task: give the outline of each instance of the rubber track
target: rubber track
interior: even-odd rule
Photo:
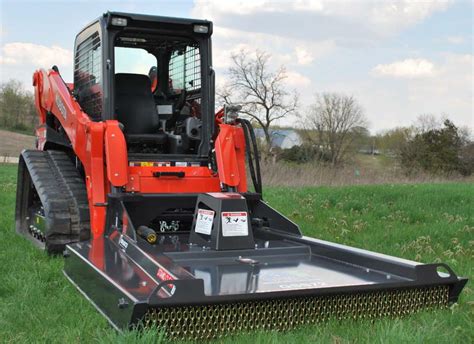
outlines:
[[[65,245],[70,243],[88,239],[90,234],[90,218],[86,188],[78,171],[66,153],[52,150],[48,151],[26,150],[21,153],[21,158],[26,166],[43,206],[46,220],[46,250],[51,253],[62,251]]]

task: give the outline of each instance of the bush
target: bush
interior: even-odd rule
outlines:
[[[289,162],[301,163],[305,163],[316,160],[324,161],[326,162],[331,161],[331,157],[326,154],[324,154],[317,148],[313,146],[309,145],[303,145],[299,146],[294,146],[288,149],[280,150],[278,156],[278,160],[281,160]]]
[[[458,128],[450,121],[446,120],[443,127],[429,130],[417,134],[404,145],[401,150],[399,155],[401,164],[409,172],[414,172],[419,169],[436,174],[443,174],[460,173],[464,175],[469,175],[473,173],[472,164],[468,161],[473,158],[466,151],[464,158],[462,153],[467,143],[463,139],[459,132]]]
[[[471,175],[474,171],[474,142],[470,142],[468,143],[462,147],[459,158],[460,158],[461,162],[461,174],[466,176]]]

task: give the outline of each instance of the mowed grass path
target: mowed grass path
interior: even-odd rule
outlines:
[[[292,189],[288,188],[270,188],[265,190],[265,197],[273,207],[280,210],[300,225],[306,235],[424,262],[446,262],[460,275],[474,278],[474,184],[427,184],[423,185],[394,185],[329,188],[325,187]],[[63,259],[46,256],[31,244],[14,233],[14,209],[16,182],[16,166],[0,166],[0,342],[37,343],[154,343],[162,341],[155,331],[116,333],[85,299],[75,289],[62,274]],[[474,296],[470,281],[457,304],[448,309],[422,313],[400,319],[379,319],[372,321],[333,321],[315,326],[309,326],[285,333],[255,333],[227,338],[219,341],[229,343],[347,343],[474,343]]]

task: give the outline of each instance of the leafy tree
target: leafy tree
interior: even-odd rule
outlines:
[[[382,134],[379,134],[376,139],[377,145],[385,154],[392,155],[398,155],[406,145],[409,140],[413,137],[414,133],[414,128],[410,127],[399,127],[387,131]]]
[[[408,141],[404,147],[400,150],[400,162],[410,173],[419,169],[433,173],[442,174],[448,174],[453,172],[457,172],[466,175],[472,174],[472,169],[468,168],[462,159],[462,154],[463,149],[467,144],[460,133],[458,128],[449,120],[445,120],[441,128],[434,128],[425,131],[421,131]]]
[[[11,80],[0,85],[0,127],[6,129],[22,131],[31,133],[34,129],[37,122],[37,117],[35,108],[33,95],[29,92],[24,90],[23,86],[19,81]]]
[[[324,161],[330,161],[330,157],[329,157],[316,147],[308,144],[304,144],[300,146],[297,145],[287,149],[283,149],[279,152],[278,157],[279,160],[283,160],[288,162],[303,163],[307,163],[315,160]]]

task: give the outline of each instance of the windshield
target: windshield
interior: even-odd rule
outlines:
[[[115,73],[124,73],[139,74],[148,75],[151,68],[157,68],[157,62],[156,58],[145,50],[140,48],[115,47]]]

